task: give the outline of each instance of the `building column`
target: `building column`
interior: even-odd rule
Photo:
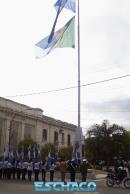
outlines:
[[[6,121],[6,125],[5,136],[5,141],[6,147],[9,143],[9,132],[10,124],[10,120],[7,119]]]
[[[21,126],[21,140],[25,139],[24,138],[24,135],[25,123],[22,123]]]

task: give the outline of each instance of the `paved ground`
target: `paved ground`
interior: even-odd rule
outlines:
[[[6,180],[0,180],[0,194],[31,194],[36,193],[34,194],[38,193],[34,191],[34,189],[33,182],[25,181],[16,181],[10,180],[12,181]],[[96,182],[97,186],[97,191],[93,193],[98,194],[130,194],[130,189],[126,189],[122,187],[124,186],[114,186],[113,188],[109,188],[107,187],[105,182],[106,172],[100,171],[95,171],[95,172],[88,175],[88,181],[92,180]],[[85,192],[64,192],[64,194],[84,194],[84,193]],[[60,181],[60,173],[56,173],[55,176],[55,181]],[[77,181],[81,181],[81,179],[80,174],[77,173],[76,179]],[[69,178],[69,174],[67,174],[67,176],[66,181],[70,181]],[[47,194],[53,193],[54,194],[58,193],[56,192],[47,192]],[[49,179],[49,173],[47,173],[47,182]],[[90,192],[86,192],[85,194],[88,194]],[[40,179],[41,181],[41,176]],[[92,191],[91,193],[92,194]]]
[[[4,180],[0,181],[0,194],[31,194],[36,193],[34,194],[38,193],[34,191],[33,182],[28,183],[30,182],[26,181],[27,182],[18,181],[2,181]],[[112,188],[108,188],[105,183],[105,178],[101,178],[96,180],[97,186],[97,191],[93,193],[98,194],[130,194],[130,189],[126,189],[122,187],[116,186]],[[64,192],[64,194],[73,194],[75,193],[79,194],[83,194],[80,192]],[[58,192],[47,192],[48,194],[53,193],[51,194],[55,194]],[[85,194],[89,193],[90,192],[86,192]]]

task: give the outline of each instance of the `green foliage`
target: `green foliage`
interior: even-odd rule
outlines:
[[[49,143],[44,145],[43,145],[41,149],[41,155],[42,159],[46,159],[48,155],[48,149],[50,146],[51,153],[51,157],[54,157],[54,144]]]
[[[59,148],[58,157],[66,160],[71,159],[72,155],[72,146],[67,146],[69,147],[65,147]],[[54,144],[48,143],[50,144],[46,144],[42,146],[41,153],[42,159],[46,159],[48,155],[48,149],[50,145],[51,155],[52,159],[54,156]]]
[[[69,147],[63,147],[59,149],[59,158],[66,160],[68,160],[72,158],[72,148],[73,150],[72,146],[67,146]]]
[[[105,160],[109,161],[116,156],[122,156],[126,158],[127,160],[130,156],[130,146],[129,135],[127,131],[121,126],[115,125],[117,124],[109,125],[108,121],[105,120],[101,125],[97,124],[92,126],[88,132],[87,134],[88,136],[85,142],[86,157],[91,160]]]
[[[27,149],[28,151],[28,147],[30,144],[32,148],[36,143],[37,145],[37,142],[32,139],[25,139],[21,141],[20,141],[18,145],[18,149],[20,153],[22,145],[24,146],[24,150],[25,158],[27,158],[27,151],[28,153]]]

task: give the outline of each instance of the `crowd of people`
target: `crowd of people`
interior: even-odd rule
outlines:
[[[77,170],[78,171],[80,171],[83,183],[85,180],[86,182],[88,168],[89,164],[87,160],[85,159],[81,162],[77,160],[74,159],[66,161],[62,159],[55,162],[53,158],[50,160],[30,160],[18,160],[18,161],[14,159],[15,160],[10,161],[7,159],[4,160],[0,159],[0,180],[6,180],[4,179],[11,180],[21,180],[26,181],[24,180],[34,181],[54,181],[55,177],[54,175],[57,170],[60,172],[61,176],[61,181],[65,182],[66,174],[68,171],[70,174],[70,181],[74,182],[75,180]],[[49,180],[47,180],[47,178],[46,173],[50,172],[50,176]]]

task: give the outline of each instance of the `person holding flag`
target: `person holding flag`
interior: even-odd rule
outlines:
[[[17,163],[17,168],[16,166],[17,171],[16,169],[17,173],[17,180],[20,180],[21,175],[22,171],[22,163],[23,161],[22,160],[18,160]]]
[[[26,180],[26,176],[28,163],[27,160],[24,159],[22,162],[22,180]]]
[[[54,153],[54,163],[56,166],[56,164],[58,160],[58,141],[55,142]]]
[[[12,170],[13,180],[15,180],[15,177],[16,171],[17,162],[14,157],[12,164]]]
[[[54,173],[56,165],[55,163],[54,165],[54,159],[52,157],[51,161],[50,170],[50,181],[52,181],[53,183]]]
[[[4,147],[4,154],[3,167],[3,178],[6,179],[7,179],[7,171],[8,157],[8,145],[5,149]]]
[[[10,146],[8,146],[8,157],[7,170],[7,176],[10,181],[11,177],[13,168],[12,162],[13,164],[13,148]]]
[[[42,161],[41,162],[41,167],[42,177],[42,181],[45,182],[46,181],[46,177],[47,167],[47,162],[48,161],[44,160]]]
[[[41,162],[40,162],[36,159],[35,158],[34,167],[34,171],[35,177],[35,181],[39,181],[39,174],[41,167]]]
[[[48,146],[48,155],[47,166],[50,173],[50,181],[53,181],[54,174],[54,170],[56,165],[54,164],[54,160],[55,159],[51,158],[51,151],[49,143]]]
[[[28,163],[27,169],[28,175],[28,180],[31,181],[32,174],[33,170],[33,163],[31,159],[30,159]]]

